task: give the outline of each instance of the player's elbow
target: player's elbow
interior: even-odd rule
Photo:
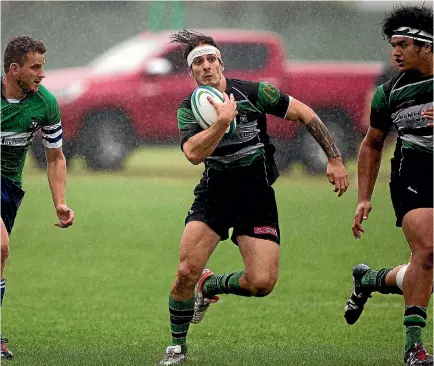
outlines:
[[[360,150],[366,150],[380,152],[382,151],[384,146],[384,142],[380,140],[376,139],[369,138],[365,137],[360,146]]]
[[[193,165],[197,165],[203,162],[204,160],[203,156],[190,144],[186,142],[183,147],[184,155],[186,156],[187,160],[191,162]]]
[[[375,150],[379,152],[383,151],[384,144],[388,131],[384,131],[376,128],[371,127],[370,126],[366,135],[361,144],[361,149],[366,149]]]
[[[48,165],[58,163],[66,164],[66,160],[62,150],[61,148],[57,148],[55,149],[46,149],[46,160]]]
[[[189,160],[193,165],[197,165],[203,162],[204,158],[203,160],[202,157],[197,154],[191,152],[191,151],[189,152],[184,152],[185,155],[188,161]]]

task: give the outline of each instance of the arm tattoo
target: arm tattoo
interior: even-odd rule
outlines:
[[[326,127],[317,115],[311,119],[309,123],[306,124],[306,127],[309,132],[315,139],[318,142],[328,158],[336,158],[340,156],[339,151],[332,139],[329,132]]]

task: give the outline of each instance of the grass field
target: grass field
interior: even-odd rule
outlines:
[[[68,180],[68,202],[77,214],[75,225],[66,231],[54,227],[55,217],[45,176],[27,165],[25,175],[26,198],[20,210],[11,240],[11,251],[7,271],[7,289],[2,317],[2,327],[16,358],[9,363],[14,366],[85,365],[155,365],[171,340],[167,306],[169,289],[177,267],[179,242],[185,215],[192,201],[192,190],[202,169],[190,167],[178,150],[150,150],[132,156],[125,174],[90,174],[77,163],[72,168]],[[189,336],[190,351],[188,365],[230,366],[247,365],[314,365],[345,366],[398,365],[402,363],[403,331],[403,302],[400,296],[373,295],[359,323],[347,326],[343,317],[343,306],[351,288],[351,269],[357,262],[366,262],[374,267],[393,266],[408,260],[408,250],[401,231],[394,226],[394,218],[386,181],[379,182],[374,195],[373,207],[364,238],[359,241],[352,239],[350,230],[356,199],[354,183],[344,196],[337,200],[325,178],[306,177],[296,169],[293,175],[280,178],[275,187],[278,200],[282,236],[280,277],[273,294],[261,299],[224,296],[209,312],[202,324],[191,326]],[[216,272],[234,271],[243,267],[236,247],[228,241],[221,243],[208,264]],[[424,336],[428,347],[432,351],[432,310]]]

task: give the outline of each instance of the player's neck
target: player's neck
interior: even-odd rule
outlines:
[[[220,82],[220,83],[217,89],[221,91],[221,92],[225,92],[227,87],[227,82],[226,78],[222,75]]]
[[[424,76],[428,76],[433,75],[433,65],[432,61],[430,62],[428,62],[420,66],[419,70],[418,71]]]
[[[17,80],[12,79],[9,75],[5,74],[2,80],[2,95],[7,99],[23,99],[26,95],[18,85],[16,81]]]

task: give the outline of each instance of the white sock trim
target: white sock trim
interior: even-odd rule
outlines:
[[[401,290],[402,292],[403,288],[403,283],[404,275],[408,266],[409,265],[404,265],[398,272],[396,276],[396,279],[397,285]]]

